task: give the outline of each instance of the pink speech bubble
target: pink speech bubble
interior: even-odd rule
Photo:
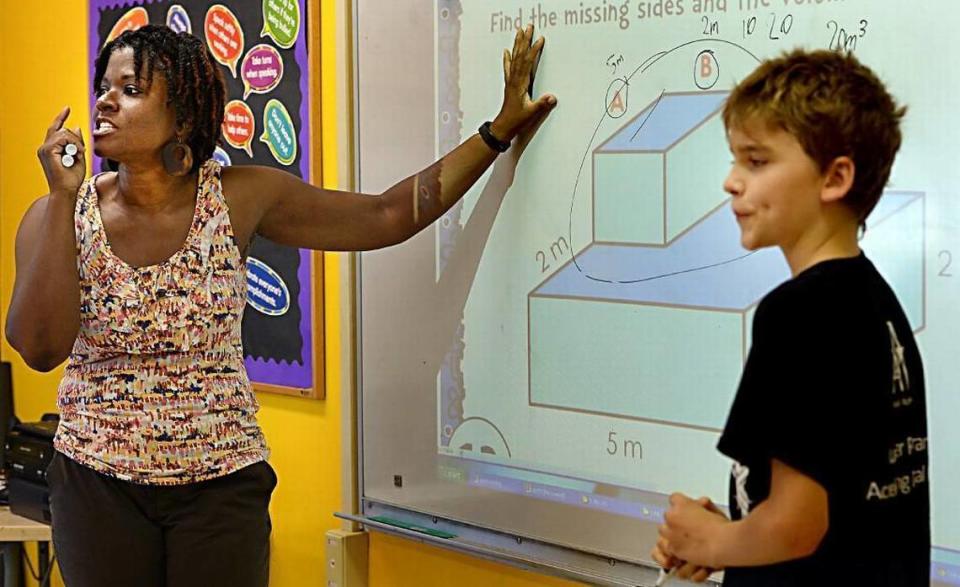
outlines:
[[[204,29],[206,41],[215,59],[220,63],[228,67],[235,78],[237,76],[236,65],[244,49],[244,34],[241,26],[237,18],[228,7],[217,4],[210,7],[205,16]]]
[[[226,104],[224,121],[222,127],[223,134],[227,143],[234,147],[245,151],[252,158],[252,144],[254,138],[255,124],[253,113],[247,104],[240,100],[233,100]]]
[[[247,98],[250,93],[256,93],[265,94],[275,88],[280,82],[283,76],[284,68],[282,57],[278,50],[267,44],[260,44],[251,48],[244,58],[240,70],[240,76],[244,86],[243,100]]]
[[[141,7],[136,7],[128,11],[117,21],[107,37],[104,45],[118,37],[124,32],[141,28],[149,23],[149,16],[145,8]]]

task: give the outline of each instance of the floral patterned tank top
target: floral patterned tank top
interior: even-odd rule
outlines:
[[[200,169],[194,219],[183,247],[163,263],[141,268],[132,267],[112,253],[100,214],[95,177],[86,181],[79,190],[75,218],[81,297],[81,326],[57,395],[61,419],[55,442],[57,450],[98,472],[131,482],[154,485],[179,485],[220,477],[267,458],[268,450],[255,416],[259,406],[245,371],[241,341],[241,320],[246,298],[245,264],[236,245],[226,203],[222,193],[219,163],[209,159]]]

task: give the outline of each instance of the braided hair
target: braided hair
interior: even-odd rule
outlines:
[[[223,75],[206,46],[200,39],[187,33],[176,33],[167,26],[147,25],[138,29],[125,32],[105,45],[97,57],[94,80],[94,93],[99,88],[112,53],[123,48],[132,48],[134,55],[134,70],[138,83],[142,80],[150,84],[156,71],[162,72],[167,84],[167,105],[174,106],[177,127],[186,129],[188,135],[181,137],[194,153],[193,173],[201,164],[212,156],[220,138],[226,98],[226,85]]]

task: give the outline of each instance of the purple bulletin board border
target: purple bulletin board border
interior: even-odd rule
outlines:
[[[300,249],[300,265],[298,271],[300,286],[298,301],[301,310],[300,331],[303,342],[303,365],[281,363],[271,360],[245,358],[245,364],[251,381],[256,383],[303,389],[314,388],[314,366],[313,305],[312,256],[310,250]],[[305,0],[297,0],[300,10],[301,28],[294,46],[294,57],[300,69],[300,85],[301,95],[299,140],[301,177],[306,181],[310,181],[311,146],[309,136],[311,97],[309,90],[309,62],[307,56],[308,33],[306,29],[307,9]],[[143,6],[153,4],[153,0],[89,0],[89,34],[88,38],[90,71],[88,86],[90,93],[90,113],[94,110],[95,100],[91,87],[95,71],[95,59],[99,52],[99,38],[100,10],[110,8]],[[93,160],[95,168],[100,164],[94,155]]]

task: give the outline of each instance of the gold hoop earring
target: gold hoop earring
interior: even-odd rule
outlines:
[[[162,158],[164,167],[168,174],[176,176],[182,176],[187,174],[191,171],[193,164],[193,155],[192,150],[188,144],[183,143],[181,138],[177,136],[175,141],[171,141],[166,144],[162,151]]]

